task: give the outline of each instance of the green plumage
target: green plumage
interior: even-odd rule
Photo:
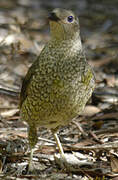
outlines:
[[[57,18],[50,17],[51,40],[47,43],[37,59],[31,67],[30,67],[26,76],[24,79],[21,91],[20,105],[21,109],[21,118],[29,124],[29,138],[30,146],[33,148],[37,141],[37,133],[36,131],[37,127],[45,127],[56,131],[58,128],[67,124],[74,118],[81,113],[84,108],[86,103],[90,97],[95,86],[94,76],[92,71],[84,55],[82,48],[80,36],[78,19],[72,11],[68,11],[63,9],[54,9],[53,13]],[[73,16],[73,22],[68,22],[68,17]]]

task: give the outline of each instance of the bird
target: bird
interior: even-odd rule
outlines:
[[[37,131],[37,127],[44,127],[51,130],[58,147],[60,155],[64,156],[64,152],[61,143],[57,134],[58,130],[63,126],[65,126],[75,118],[81,114],[89,98],[90,98],[95,87],[95,79],[93,70],[87,61],[82,46],[80,34],[79,18],[75,14],[73,11],[66,9],[59,8],[55,8],[50,12],[48,17],[49,21],[50,29],[50,39],[44,47],[38,57],[29,69],[23,81],[21,89],[20,98],[20,116],[22,120],[27,122],[28,126],[28,135],[29,145],[31,150],[30,159],[31,163],[33,155],[33,150],[38,140]]]

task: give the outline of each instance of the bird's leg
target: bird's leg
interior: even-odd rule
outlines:
[[[59,149],[59,152],[63,158],[64,156],[64,152],[60,141],[56,131],[52,129],[53,130],[51,130],[56,142]]]
[[[30,150],[30,154],[28,166],[28,172],[33,170],[32,160],[33,158],[34,149],[33,148],[29,148],[32,150]]]
[[[35,125],[34,124],[30,124],[29,128],[28,129],[28,137],[29,141],[30,149],[31,150],[30,155],[28,167],[28,171],[32,171],[33,169],[32,162],[34,149],[33,149],[35,146],[38,140],[37,134],[37,130]]]

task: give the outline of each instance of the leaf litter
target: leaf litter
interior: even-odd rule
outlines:
[[[117,21],[118,15],[116,6],[118,2],[104,1],[100,2],[97,0],[89,4],[87,0],[80,1],[81,9],[77,1],[68,1],[68,8],[75,7],[75,11],[79,14],[80,18],[81,30],[82,38],[87,58],[95,71],[96,81],[96,88],[91,98],[81,116],[76,119],[69,125],[60,129],[60,137],[68,162],[68,167],[62,162],[53,138],[51,133],[45,129],[39,128],[38,135],[39,135],[38,142],[34,150],[34,156],[33,160],[35,172],[31,174],[27,174],[27,168],[30,150],[29,149],[27,135],[27,124],[20,120],[19,107],[19,96],[22,80],[31,64],[32,64],[49,38],[49,30],[46,18],[49,8],[57,6],[66,6],[61,2],[46,2],[35,0],[33,3],[31,0],[23,1],[15,0],[17,1],[1,1],[0,4],[2,8],[0,11],[0,80],[0,179],[15,179],[19,180],[24,179],[79,179],[85,180],[94,179],[112,179],[114,180],[118,178],[118,127],[117,123],[118,119],[118,74],[118,56],[116,52],[118,41],[117,31],[118,33]],[[9,91],[5,94],[4,89]]]

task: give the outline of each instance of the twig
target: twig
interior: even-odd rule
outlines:
[[[92,131],[97,135],[104,134],[108,133],[106,134],[111,133],[118,133],[118,127],[114,128],[111,128],[97,131]]]
[[[76,146],[72,145],[74,146],[70,145],[63,145],[66,146],[72,149],[72,150],[76,150],[74,149],[79,150],[105,150],[118,149],[118,141],[114,141],[116,142],[105,143],[101,145],[86,146],[78,147],[80,146]]]
[[[73,120],[72,123],[75,124],[84,137],[88,137],[87,132],[86,134],[80,124],[76,122]]]
[[[101,144],[102,144],[104,143],[100,140],[99,139],[94,132],[90,131],[89,132],[89,133],[93,138],[95,141]]]

